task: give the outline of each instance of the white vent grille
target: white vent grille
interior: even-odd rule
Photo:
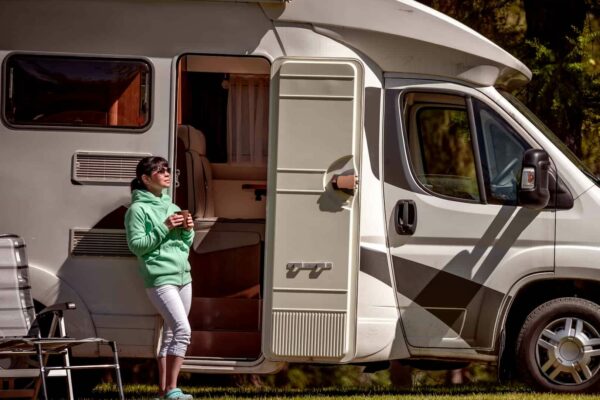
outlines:
[[[273,311],[273,351],[276,356],[304,357],[343,358],[345,345],[346,312],[310,312],[288,311]]]
[[[121,184],[129,184],[135,176],[135,171],[138,161],[150,154],[97,153],[79,152],[74,155],[72,179],[81,183],[98,183]]]
[[[112,229],[97,229],[85,230],[73,229],[71,232],[71,254],[78,256],[101,256],[132,257],[133,255],[128,248],[124,230]]]

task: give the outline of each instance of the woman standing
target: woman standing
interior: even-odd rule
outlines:
[[[190,267],[188,257],[194,234],[192,217],[187,213],[187,219],[176,213],[180,210],[163,191],[171,185],[171,172],[166,159],[159,157],[146,157],[139,161],[136,170],[136,178],[131,182],[132,204],[125,216],[126,234],[129,248],[140,260],[140,270],[149,299],[164,320],[162,342],[158,356],[160,395],[167,399],[190,400],[193,396],[183,393],[177,386],[177,380],[191,336],[191,331],[188,319],[192,296]]]

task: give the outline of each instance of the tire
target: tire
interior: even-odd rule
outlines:
[[[545,391],[578,393],[589,392],[596,389],[600,380],[600,308],[597,304],[587,300],[569,297],[551,300],[534,309],[527,317],[518,337],[516,345],[517,365],[517,372],[525,381]]]

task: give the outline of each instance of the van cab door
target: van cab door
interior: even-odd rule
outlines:
[[[517,195],[523,151],[538,146],[511,118],[478,91],[455,84],[397,80],[387,80],[384,143],[384,192],[388,239],[403,327],[411,352],[418,353],[420,348],[493,349],[498,331],[498,316],[510,287],[523,276],[554,269],[555,212],[551,209],[536,211],[518,206]]]
[[[355,349],[356,301],[358,265],[358,187],[360,143],[363,94],[363,72],[361,64],[354,60],[281,58],[272,65],[270,157],[268,183],[266,256],[265,277],[265,315],[263,329],[263,352],[268,360],[277,360],[340,362],[352,358]]]

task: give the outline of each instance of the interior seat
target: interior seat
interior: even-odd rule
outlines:
[[[185,165],[178,164],[184,168],[177,168],[181,171],[185,171],[186,182],[179,183],[187,188],[187,199],[181,199],[187,202],[187,208],[195,219],[214,218],[214,208],[212,180],[212,172],[209,160],[206,155],[206,142],[204,134],[200,130],[188,125],[179,125],[177,130],[178,146],[179,153],[181,154],[180,146],[182,146],[185,154]]]
[[[187,197],[176,202],[181,206],[187,204],[187,208],[194,217],[196,233],[196,238],[194,244],[194,252],[203,253],[232,249],[256,244],[264,241],[265,221],[254,219],[228,219],[215,216],[214,191],[211,165],[206,155],[206,140],[204,134],[199,130],[189,125],[179,125],[177,130],[178,146],[185,148],[185,166],[178,159],[178,168],[181,172],[180,179],[180,189],[177,193],[182,195],[187,191]],[[177,153],[181,154],[180,148]]]

